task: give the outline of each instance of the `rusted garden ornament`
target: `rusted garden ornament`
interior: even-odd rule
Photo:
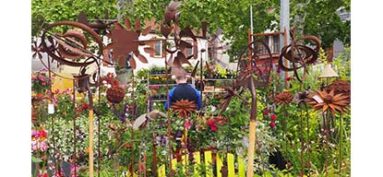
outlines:
[[[269,85],[270,78],[270,74],[273,69],[272,62],[273,60],[270,48],[264,41],[259,40],[255,40],[249,43],[246,49],[240,54],[238,61],[237,72],[239,73],[236,80],[238,85],[248,87],[249,89],[250,80],[253,79],[258,88],[263,88]],[[262,49],[266,51],[265,58],[260,59]],[[245,59],[247,53],[252,60]]]
[[[165,11],[164,21],[160,24],[160,30],[163,36],[168,40],[169,35],[173,33],[173,38],[174,46],[166,45],[170,47],[165,48],[165,49],[170,55],[169,59],[167,60],[167,64],[172,67],[176,67],[181,68],[182,64],[186,64],[191,65],[188,59],[194,58],[194,59],[198,58],[198,45],[197,38],[206,38],[207,23],[202,21],[202,30],[203,36],[198,36],[194,34],[190,26],[180,29],[179,22],[178,20],[181,15],[179,9],[181,2],[171,1],[167,7]],[[190,56],[186,56],[185,49],[193,49],[193,52]],[[188,42],[185,38],[191,38],[193,42]]]
[[[281,105],[286,104],[284,105],[291,103],[293,99],[293,95],[288,91],[284,91],[280,93],[279,93],[276,95],[274,100],[276,104],[280,104]]]
[[[291,39],[291,44],[288,45],[283,47],[278,62],[279,67],[283,70],[286,71],[293,71],[295,76],[298,80],[298,81],[302,82],[301,78],[298,74],[298,69],[303,68],[304,68],[304,72],[307,72],[306,67],[308,65],[314,64],[318,58],[320,46],[321,44],[320,40],[316,36],[308,35],[303,36],[300,40],[296,39],[294,30],[293,29],[290,33]],[[314,47],[310,47],[306,45],[302,44],[305,42],[309,42],[314,44]],[[286,61],[290,62],[292,66],[292,67],[285,65]]]
[[[104,46],[100,37],[94,30],[84,24],[78,22],[70,21],[61,21],[51,24],[49,24],[43,32],[41,39],[41,44],[44,50],[48,55],[59,63],[74,67],[80,67],[89,65],[95,62],[97,60],[87,60],[85,63],[83,60],[93,58],[101,60],[101,51],[97,54],[89,51],[88,47],[89,39],[93,40],[97,46],[99,51],[103,50]],[[69,30],[64,33],[54,33],[54,28],[63,26],[68,27],[73,29]],[[85,36],[85,33],[91,36],[87,39]]]
[[[171,109],[176,113],[182,118],[186,118],[188,116],[197,109],[197,108],[196,104],[192,101],[182,99],[176,102],[171,105]]]
[[[349,96],[344,95],[341,93],[336,95],[334,90],[329,91],[323,90],[325,91],[318,91],[314,93],[313,93],[309,96],[310,100],[309,99],[308,104],[312,106],[315,110],[320,110],[318,111],[325,112],[329,111],[333,114],[338,113],[342,113],[346,111],[349,105]]]
[[[141,30],[141,24],[139,20],[140,19],[136,19],[135,24],[133,28],[129,19],[125,19],[125,27],[118,22],[114,22],[114,27],[111,31],[107,36],[112,40],[112,43],[108,44],[104,52],[104,57],[107,61],[109,58],[109,52],[112,48],[113,52],[113,59],[117,62],[120,67],[125,67],[126,63],[126,58],[132,53],[138,58],[141,63],[147,63],[148,61],[145,56],[141,55],[138,49],[140,45],[145,45],[145,42],[138,39],[140,35],[146,36],[152,29],[154,25],[150,24],[143,30]],[[128,62],[133,69],[137,68],[136,67],[136,61],[132,57]],[[148,46],[144,51],[154,50]]]

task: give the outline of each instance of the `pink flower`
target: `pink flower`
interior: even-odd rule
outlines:
[[[191,128],[192,124],[193,123],[189,120],[186,120],[184,123],[184,128],[188,130]]]
[[[46,141],[42,141],[44,142],[41,142],[38,144],[39,148],[39,150],[43,152],[47,150],[48,149],[48,145],[47,145]]]
[[[32,130],[32,138],[37,139],[39,136],[39,132],[35,130]]]
[[[36,141],[32,141],[32,151],[37,151],[38,147],[37,142]]]
[[[45,77],[43,75],[39,75],[38,78],[40,81],[45,81]]]

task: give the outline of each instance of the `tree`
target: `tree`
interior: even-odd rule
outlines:
[[[350,45],[350,21],[343,22],[337,13],[337,10],[342,7],[349,12],[350,8],[350,0],[291,0],[291,18],[298,16],[296,15],[300,15],[304,18],[300,23],[295,25],[302,25],[303,33],[313,35],[319,36],[322,42],[323,48],[327,48],[331,47],[334,40],[338,39],[342,41],[345,45]]]
[[[103,1],[95,0],[88,0],[84,1],[80,0],[32,0],[32,36],[38,35],[41,28],[44,24],[64,20],[77,20],[77,17],[80,12],[84,12],[88,17],[90,19],[103,18],[107,17],[112,18],[116,18],[117,13],[116,4],[116,0],[101,0]]]

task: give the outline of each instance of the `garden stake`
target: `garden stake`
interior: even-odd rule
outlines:
[[[74,172],[74,176],[76,176],[76,160],[77,156],[76,149],[76,142],[77,138],[76,133],[76,114],[74,114],[73,121],[73,136],[74,140],[73,149],[74,154],[73,156]],[[74,106],[76,106],[75,102],[76,98],[75,80],[74,78],[73,81],[73,99],[72,101],[73,109],[77,108]]]
[[[252,99],[251,109],[250,116],[249,133],[249,137],[248,156],[247,173],[247,177],[253,177],[254,174],[253,169],[253,165],[255,149],[256,133],[256,120],[257,108],[256,91],[256,87],[255,85],[253,76],[251,76],[250,81],[250,88]],[[252,52],[250,48],[249,51],[249,62],[248,67],[251,71],[252,67]],[[248,35],[249,42],[251,42],[251,33],[249,30]]]
[[[342,174],[342,140],[343,126],[342,113],[340,113],[340,124],[339,128],[340,126],[339,131],[340,131],[339,134],[339,171],[341,176]]]
[[[101,131],[101,115],[99,115],[97,116],[98,120],[98,152],[98,169],[97,173],[98,177],[100,177],[101,165],[101,137],[100,139]],[[100,86],[101,84],[101,78],[100,80],[101,74],[101,69],[100,65],[98,61],[96,61],[97,67],[98,71],[97,69],[98,74],[97,85]],[[100,106],[101,100],[101,94],[100,89],[99,87],[98,94],[98,103]]]
[[[170,114],[169,110],[170,108],[168,107],[166,116],[167,120],[167,133],[169,148],[169,169],[169,174],[172,174],[173,169],[172,168],[172,146],[170,140],[171,142],[171,122],[169,114]],[[168,68],[168,64],[165,58],[165,66],[166,86],[167,102],[170,106],[170,101],[168,91],[169,93],[169,86],[168,82],[169,76]],[[165,56],[166,58],[166,49],[165,52]]]
[[[49,55],[47,59],[48,61],[48,72],[49,82],[50,98],[48,102],[48,104],[50,104],[52,99],[52,85],[51,74],[50,63],[50,59]],[[51,117],[52,128],[52,132],[53,148],[53,157],[55,157],[56,153],[56,143],[54,133],[55,128],[54,117]],[[59,163],[57,163],[58,159],[56,159],[55,162],[55,169],[60,168]]]
[[[88,88],[87,87],[88,91],[89,107],[90,108],[89,111],[89,177],[93,177],[94,175],[94,167],[93,146],[93,142],[94,134],[93,129],[94,131],[94,124],[93,126],[94,121],[93,106],[92,94],[90,89]]]

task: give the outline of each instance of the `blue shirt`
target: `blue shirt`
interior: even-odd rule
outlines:
[[[169,98],[165,103],[165,110],[167,110],[172,104],[173,103],[182,99],[191,101],[195,101],[193,102],[196,103],[198,111],[202,106],[201,92],[193,87],[192,85],[186,83],[182,83],[177,85],[170,90],[168,94]],[[170,105],[169,107],[169,102],[167,101],[170,101]]]

